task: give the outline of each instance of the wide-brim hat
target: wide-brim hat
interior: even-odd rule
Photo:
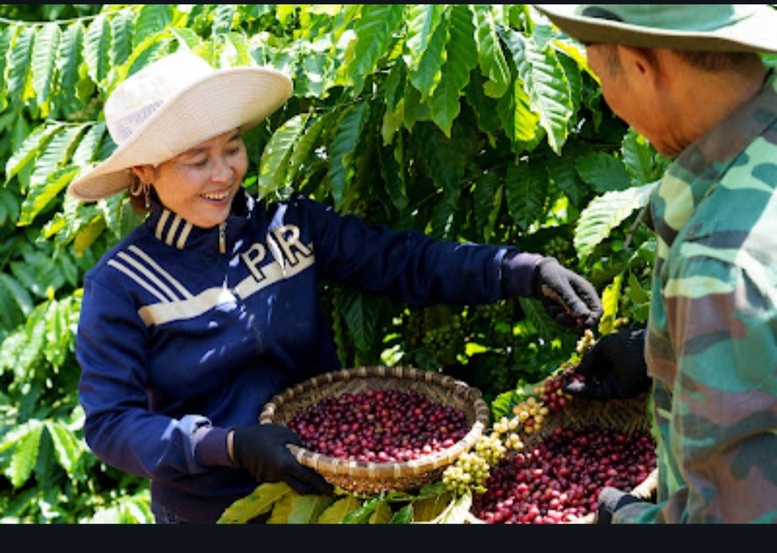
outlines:
[[[235,129],[247,129],[257,125],[281,107],[291,95],[293,87],[291,79],[280,71],[269,67],[247,66],[216,69],[202,58],[187,50],[181,50],[148,65],[119,84],[106,101],[104,110],[106,126],[117,147],[107,159],[84,171],[68,186],[68,193],[79,200],[95,201],[113,196],[128,187],[132,181],[131,167],[162,163],[209,139]]]
[[[678,50],[777,53],[777,10],[766,5],[700,4],[662,4],[656,5],[622,4],[539,4],[533,6],[547,17],[566,34],[584,43],[605,43],[631,46],[673,49]]]

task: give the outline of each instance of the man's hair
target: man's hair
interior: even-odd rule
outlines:
[[[741,68],[749,67],[751,62],[759,58],[758,54],[747,52],[701,51],[673,50],[675,54],[691,66],[698,69],[709,72],[735,71]],[[615,44],[596,43],[596,45],[605,47],[604,54],[608,71],[616,74],[620,69],[620,62]],[[593,44],[585,44],[590,47]]]
[[[682,59],[695,68],[709,72],[730,71],[735,71],[739,68],[748,66],[750,61],[759,56],[757,54],[749,52],[722,52],[674,50],[674,52]]]

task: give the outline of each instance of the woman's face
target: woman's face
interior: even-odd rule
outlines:
[[[193,225],[203,228],[212,228],[224,222],[229,215],[234,196],[242,185],[248,164],[246,148],[239,131],[235,130],[212,138],[161,164],[155,168],[149,165],[133,168],[143,183],[152,183],[161,202],[166,208],[174,212]]]

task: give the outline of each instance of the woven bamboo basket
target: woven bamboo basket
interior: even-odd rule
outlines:
[[[291,444],[290,449],[300,463],[317,471],[332,484],[350,492],[372,495],[385,491],[408,491],[417,489],[439,478],[444,469],[473,446],[489,425],[489,409],[479,390],[449,376],[409,367],[386,367],[375,366],[341,370],[323,374],[291,387],[273,398],[263,410],[258,421],[262,424],[273,423],[285,426],[296,413],[329,397],[336,397],[344,393],[359,393],[368,389],[379,390],[414,390],[423,394],[429,401],[465,411],[469,432],[451,447],[405,462],[367,462],[334,458]]]
[[[530,434],[519,432],[522,441],[526,447],[532,447],[544,440],[559,426],[569,429],[578,430],[593,428],[605,430],[616,430],[630,436],[637,432],[644,433],[650,432],[650,422],[647,412],[646,394],[632,399],[603,401],[580,398],[575,398],[567,402],[562,410],[546,416],[541,429]],[[658,469],[651,472],[646,479],[628,493],[647,501],[654,501],[658,479]],[[596,513],[590,513],[584,517],[580,517],[566,524],[594,524],[596,520]],[[484,523],[473,515],[468,522],[475,523]]]

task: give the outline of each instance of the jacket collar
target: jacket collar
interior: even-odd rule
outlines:
[[[179,250],[184,250],[203,247],[208,248],[212,247],[215,251],[219,251],[220,243],[228,229],[230,235],[244,225],[254,211],[255,201],[242,187],[234,198],[231,213],[225,223],[217,227],[207,228],[197,227],[174,212],[164,207],[156,198],[152,199],[150,213],[145,223],[150,233],[160,241]]]

